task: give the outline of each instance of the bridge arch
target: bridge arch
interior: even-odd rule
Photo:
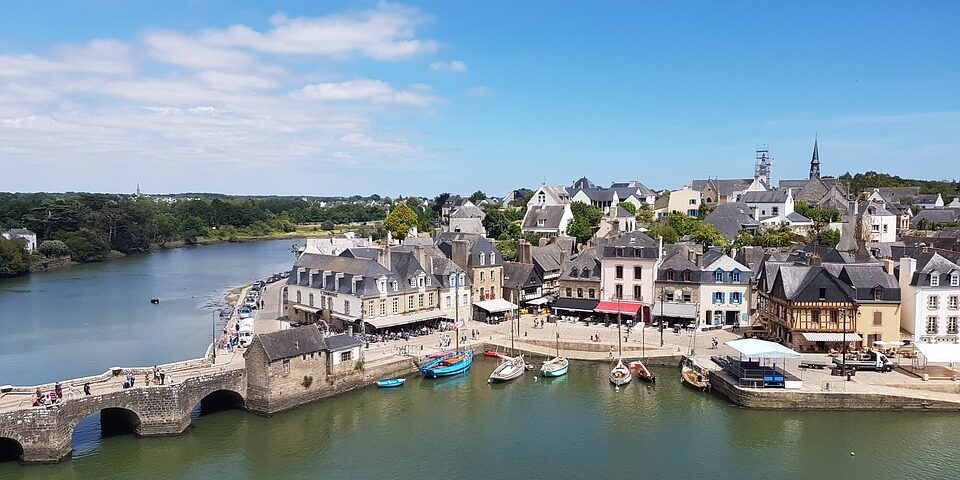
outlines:
[[[22,460],[24,453],[24,448],[20,441],[13,438],[0,436],[0,462],[15,461]]]
[[[232,409],[244,409],[245,405],[245,399],[241,394],[231,389],[217,389],[208,393],[193,404],[194,408],[199,407],[200,414],[205,414]]]
[[[91,408],[84,408],[73,415],[68,422],[67,432],[72,440],[80,423],[91,416],[99,413],[100,432],[102,437],[106,437],[127,434],[138,434],[140,426],[143,422],[142,414],[126,405],[118,405],[109,403],[105,405],[98,404]]]

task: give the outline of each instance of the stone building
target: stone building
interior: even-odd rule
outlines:
[[[497,299],[502,291],[502,271],[503,257],[491,241],[484,237],[476,234],[449,232],[437,234],[435,244],[444,255],[455,263],[461,270],[466,272],[470,280],[472,302]]]
[[[562,315],[587,316],[592,315],[600,300],[601,272],[601,265],[600,261],[601,247],[596,246],[588,248],[564,261],[558,281],[558,293],[559,297],[553,306],[555,312]]]
[[[654,301],[654,280],[656,276],[656,266],[659,260],[659,248],[658,243],[643,232],[629,232],[621,235],[602,247],[600,256],[601,270],[600,302],[597,307],[596,312],[610,315],[621,314],[641,318],[645,321],[649,320],[650,310]]]

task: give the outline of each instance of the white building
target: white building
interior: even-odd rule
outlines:
[[[921,343],[960,343],[960,266],[937,253],[924,253],[915,258],[906,257],[900,258],[899,281],[902,294],[901,329],[910,333],[912,342]]]
[[[0,236],[7,239],[21,239],[25,241],[27,251],[32,252],[36,251],[38,245],[37,242],[37,234],[31,231],[24,229],[10,229],[12,230],[0,231]]]
[[[882,203],[868,202],[863,207],[861,218],[861,228],[864,236],[864,240],[872,242],[892,242],[896,241],[897,235],[897,230],[898,216],[886,209]]]
[[[751,270],[730,257],[719,252],[711,251],[704,256],[704,260],[710,263],[703,267],[701,276],[700,293],[701,306],[698,320],[701,327],[710,325],[719,327],[736,325],[743,326],[749,325],[750,313]]]

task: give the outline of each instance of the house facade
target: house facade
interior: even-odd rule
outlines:
[[[439,234],[435,239],[435,244],[445,256],[467,273],[470,279],[471,291],[471,299],[472,303],[500,298],[503,289],[502,274],[503,256],[487,238],[476,234],[447,232]]]
[[[899,265],[899,281],[903,300],[900,329],[907,331],[914,343],[960,343],[960,265],[938,253],[922,253],[915,258],[901,257]]]
[[[598,307],[598,312],[609,314],[619,312],[624,314],[641,315],[645,321],[650,319],[650,311],[654,302],[654,286],[659,258],[659,248],[658,243],[642,232],[630,232],[621,235],[602,247],[600,252],[601,274],[600,299],[601,303]],[[604,305],[615,302],[617,306]]]
[[[557,299],[553,307],[556,312],[562,315],[571,315],[583,317],[593,315],[600,298],[601,278],[601,247],[595,246],[586,249],[579,253],[565,260],[562,265],[558,283]]]
[[[38,242],[36,233],[26,229],[21,229],[17,228],[3,231],[0,231],[0,237],[2,237],[9,240],[18,239],[24,240],[26,250],[29,252],[34,252],[37,250]]]
[[[699,298],[701,299],[701,310],[698,320],[699,325],[719,327],[730,326],[748,326],[750,321],[751,305],[750,297],[751,289],[752,271],[729,256],[720,254],[702,268]],[[705,259],[711,258],[705,255]]]

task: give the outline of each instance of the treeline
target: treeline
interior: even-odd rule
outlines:
[[[159,202],[146,198],[98,194],[20,194],[0,193],[0,228],[26,228],[36,233],[41,241],[62,241],[68,248],[69,254],[74,260],[84,262],[103,260],[112,249],[124,253],[147,252],[155,245],[176,241],[194,243],[201,238],[229,240],[247,236],[262,236],[277,232],[293,232],[296,224],[309,222],[339,224],[383,219],[385,211],[382,207],[359,203],[347,203],[324,208],[315,203],[299,199],[270,198],[261,200],[252,199],[210,198],[177,201],[173,203]]]
[[[839,177],[842,183],[848,186],[850,192],[855,194],[867,191],[873,188],[884,187],[919,187],[920,194],[942,194],[947,202],[947,196],[960,196],[960,183],[956,179],[950,180],[927,180],[905,179],[898,176],[872,171],[852,175],[848,172]]]

